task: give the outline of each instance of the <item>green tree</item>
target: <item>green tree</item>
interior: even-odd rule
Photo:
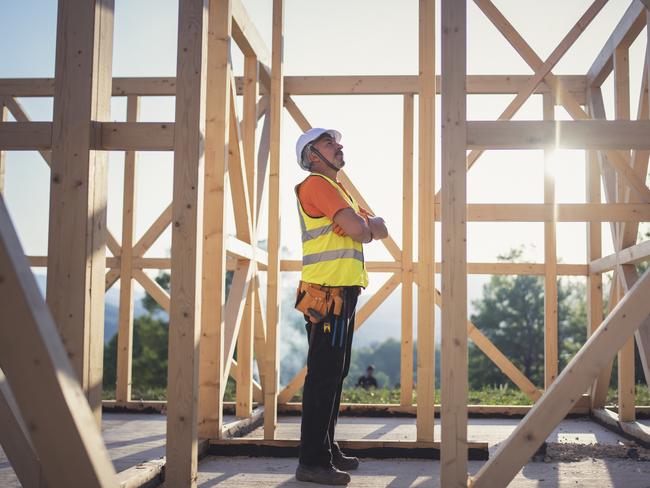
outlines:
[[[544,382],[544,291],[543,280],[540,276],[520,275],[494,275],[484,287],[482,298],[474,302],[476,313],[471,316],[472,322],[537,386],[542,387]],[[558,281],[558,310],[559,368],[563,368],[583,344],[586,336],[586,308],[584,300],[585,287],[581,282]],[[504,384],[509,382],[508,378],[470,341],[469,350],[469,379],[471,388],[478,389],[486,385]],[[522,251],[518,249],[498,258],[502,261],[512,262],[522,257]]]
[[[385,387],[392,388],[400,382],[400,372],[401,346],[399,341],[393,338],[389,338],[382,342],[369,347],[357,348],[353,347],[350,370],[348,376],[343,384],[347,388],[356,386],[359,377],[365,374],[368,365],[373,365],[375,369],[374,374],[378,382],[379,387]]]
[[[133,328],[132,385],[134,394],[143,394],[153,389],[165,389],[167,382],[168,344],[168,334],[169,322],[168,317],[162,308],[147,292],[142,299],[142,304],[148,313],[134,319]],[[111,391],[115,389],[116,381],[117,341],[118,337],[116,333],[105,346],[104,355],[104,371],[103,384],[104,390]],[[171,276],[169,272],[160,272],[155,280],[162,288],[169,292],[171,288]],[[226,276],[226,294],[232,281],[233,272],[229,271]]]

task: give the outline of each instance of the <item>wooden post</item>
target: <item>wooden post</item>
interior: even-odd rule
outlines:
[[[117,487],[117,480],[93,413],[87,403],[49,310],[44,302],[10,219],[4,200],[0,198],[0,306],[5,320],[0,321],[0,369],[5,374],[31,441],[36,456],[40,461],[48,486]],[[61,449],[61,439],[65,439],[65,449]],[[6,428],[3,422],[3,436]]]
[[[243,123],[242,137],[244,157],[246,168],[246,179],[251,209],[252,229],[251,244],[257,247],[256,236],[257,213],[256,208],[257,201],[256,190],[255,140],[257,121],[258,73],[258,62],[256,56],[246,56],[244,68]],[[252,414],[253,391],[252,385],[253,363],[253,335],[255,319],[255,287],[249,285],[237,345],[237,359],[238,363],[236,401],[236,415],[242,417],[248,417]],[[253,269],[255,274],[257,268],[254,264]]]
[[[91,150],[93,122],[109,120],[112,76],[113,0],[63,0],[58,3],[57,24],[57,37],[52,135],[52,157],[48,254],[47,301],[77,375],[99,425],[101,418],[102,375],[103,359],[105,252],[106,232],[107,152]]]
[[[441,213],[442,252],[441,383],[441,487],[467,487],[467,415],[468,385],[467,318],[467,240],[466,99],[466,17],[467,1],[442,0],[441,8],[442,22],[441,54],[442,152]]]
[[[639,326],[650,314],[647,299],[650,293],[650,271],[647,271],[631,289],[604,322],[602,326],[592,335],[543,396],[533,407],[509,437],[500,446],[496,454],[481,468],[471,486],[475,488],[499,486],[506,486],[567,414],[599,372],[613,357]]]
[[[125,403],[131,400],[132,372],[133,310],[132,276],[133,264],[133,240],[135,224],[136,182],[136,151],[125,151],[122,227],[122,242],[120,259],[120,284],[119,321],[117,355],[117,369],[116,402]],[[127,122],[137,122],[139,111],[139,97],[131,94],[127,99]]]
[[[201,272],[202,268],[204,173],[203,137],[206,120],[206,93],[208,33],[207,0],[181,0],[179,4],[176,104],[174,147],[174,179],[173,183],[171,273],[173,284],[170,305],[166,459],[165,482],[168,486],[196,486],[197,472],[198,415],[197,408],[199,361],[199,342],[201,319]]]
[[[199,395],[199,436],[206,438],[220,438],[223,420],[222,402],[225,385],[223,379],[225,311],[226,246],[225,241],[226,217],[226,189],[228,185],[228,163],[230,119],[230,98],[231,67],[229,61],[231,38],[231,0],[211,0],[210,5],[207,61],[208,65],[207,82],[208,87],[205,128],[205,177],[203,229],[202,304],[200,352]]]
[[[6,152],[0,149],[0,195],[4,195],[5,176],[6,156]],[[8,121],[9,113],[7,108],[4,102],[4,97],[0,97],[0,122],[4,122]]]
[[[416,421],[417,441],[433,441],[434,429],[435,376],[434,309],[435,294],[434,277],[434,244],[435,142],[435,2],[431,0],[421,0],[419,6],[419,75],[418,79],[419,101],[419,127],[418,214],[418,299],[417,382],[417,416]]]
[[[620,421],[633,421],[635,417],[635,406],[634,337],[631,337],[618,353],[618,412]],[[620,47],[615,49],[613,58],[614,70],[615,120],[630,120],[629,57],[628,47]],[[616,202],[621,203],[625,200],[626,186],[617,174]],[[614,239],[618,245],[614,246],[617,252],[621,249],[623,235],[622,222],[616,225],[617,233]],[[630,151],[625,151],[626,158],[629,159]],[[620,272],[618,278],[624,281],[624,277]]]
[[[605,404],[608,392],[613,364],[609,363],[600,371],[591,389],[591,409],[602,408]],[[616,199],[615,193],[616,193],[615,183],[616,173],[606,162],[605,156],[602,151],[596,153],[598,161],[599,169],[604,190],[605,201],[608,203],[614,203]],[[589,111],[591,116],[595,119],[605,119],[605,114],[601,89],[598,87],[592,87],[587,90]],[[609,294],[608,315],[612,311],[618,301],[618,272],[615,268]],[[616,222],[610,222],[610,229],[614,242],[615,251],[618,251],[617,244],[618,227]]]
[[[602,323],[603,315],[602,274],[590,272],[587,279],[587,300],[588,304],[587,309],[587,337],[591,336]],[[595,151],[587,151],[586,155],[587,159],[586,164],[586,199],[588,203],[601,203],[600,174],[597,157]],[[588,262],[598,259],[602,256],[602,234],[600,222],[587,222],[587,258]],[[593,388],[590,392],[592,403],[594,398],[594,391]]]
[[[557,275],[556,230],[556,225],[553,221],[544,223],[544,249],[545,257],[544,294],[545,312],[544,316],[545,330],[545,366],[544,387],[548,388],[558,375],[558,298]],[[555,159],[552,150],[546,149],[544,153],[544,204],[555,205],[555,180],[554,167]],[[543,120],[554,120],[555,103],[552,94],[543,94]]]
[[[403,182],[402,199],[403,203],[402,222],[402,282],[401,323],[400,402],[401,406],[411,406],[413,399],[413,147],[414,125],[414,94],[404,94],[403,101]]]
[[[281,118],[283,106],[283,46],[284,0],[273,0],[272,58],[270,98],[270,170],[269,179],[268,238],[267,295],[267,333],[266,356],[266,381],[264,387],[264,439],[274,439],[277,420],[277,396],[279,384],[280,288],[280,249],[281,243],[280,232],[281,228],[280,203],[280,150]]]

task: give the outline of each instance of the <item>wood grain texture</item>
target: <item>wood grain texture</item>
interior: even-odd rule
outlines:
[[[208,6],[206,0],[180,0],[179,5],[177,63],[177,81],[175,113],[174,163],[172,210],[172,223],[171,276],[174,283],[170,301],[169,320],[169,341],[167,393],[168,397],[165,482],[170,486],[196,486],[198,455],[198,413],[197,400],[199,385],[199,341],[201,328],[203,220],[204,161],[203,144],[205,122],[208,34]]]
[[[400,404],[405,405],[411,405],[413,400],[413,282],[413,209],[414,175],[413,171],[414,145],[414,97],[412,93],[403,96],[403,177],[402,200],[402,254],[401,267],[402,277],[401,300],[401,342],[400,365]]]
[[[274,0],[272,22],[272,51],[271,82],[269,99],[270,117],[270,153],[268,195],[268,252],[266,318],[266,342],[264,398],[264,439],[274,439],[277,422],[277,398],[279,383],[280,300],[281,277],[280,268],[281,227],[280,162],[280,144],[283,102],[283,66],[284,0]]]
[[[435,96],[436,90],[435,67],[435,2],[431,0],[420,0],[419,5],[419,68],[418,87],[419,111],[418,134],[419,155],[418,172],[418,259],[417,379],[418,412],[417,417],[417,439],[421,441],[432,441],[434,433],[434,414],[432,406],[435,400],[435,359],[434,333],[435,317],[433,312],[434,294],[434,230],[435,156]]]
[[[452,0],[441,0],[442,28],[442,66],[441,129],[442,133],[441,150],[441,240],[442,244],[441,255],[442,266],[441,279],[442,291],[441,328],[441,485],[447,487],[467,487],[467,452],[468,353],[467,342],[467,187],[466,127],[466,94],[465,90],[467,27],[467,2],[459,2]]]
[[[71,360],[99,425],[101,418],[102,359],[103,355],[107,185],[107,153],[93,150],[90,144],[94,121],[106,121],[110,114],[110,91],[112,66],[113,0],[78,1],[67,0],[58,3],[54,101],[53,108],[48,249],[47,301]]]
[[[4,200],[0,198],[0,299],[0,308],[12,321],[0,320],[0,367],[6,377],[27,430],[35,453],[40,461],[48,486],[69,486],[108,487],[116,486],[115,472],[105,447],[94,414],[87,401],[49,310],[42,297],[10,219]],[[66,448],[61,450],[60,439],[66,439]]]
[[[231,43],[231,2],[227,0],[210,2],[207,63],[208,67],[207,84],[207,104],[205,116],[205,172],[202,263],[202,301],[199,388],[199,436],[204,437],[220,437],[223,424],[222,399],[225,388],[223,381],[223,364],[225,307],[226,247],[225,241],[226,229],[226,206],[228,185],[228,166],[230,137],[231,69],[229,58]]]
[[[116,399],[119,402],[128,402],[131,398],[132,360],[133,338],[133,298],[132,281],[133,259],[133,242],[135,226],[136,182],[136,152],[127,150],[124,161],[124,176],[122,216],[122,236],[120,260],[120,288],[118,330]],[[127,122],[137,122],[139,109],[139,97],[130,95],[127,100]]]

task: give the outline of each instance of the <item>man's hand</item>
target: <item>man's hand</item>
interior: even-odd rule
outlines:
[[[333,232],[339,236],[343,237],[347,236],[347,235],[343,228],[335,222],[333,224]]]
[[[368,222],[368,219],[375,216],[373,214],[360,206],[358,214]]]
[[[364,211],[365,218],[355,212],[352,208],[348,207],[337,212],[334,217],[333,231],[338,235],[351,237],[355,241],[363,243],[368,243],[373,239],[382,239],[388,236],[387,229],[383,218],[371,216]]]
[[[384,219],[380,217],[368,217],[368,225],[372,234],[374,239],[385,239],[388,235],[387,227],[386,227]]]

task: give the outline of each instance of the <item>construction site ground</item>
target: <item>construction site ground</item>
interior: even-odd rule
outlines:
[[[509,487],[566,487],[570,486],[603,487],[650,488],[650,450],[601,426],[588,417],[565,419],[547,438],[546,454],[540,453],[520,471]],[[116,470],[120,472],[144,462],[162,458],[165,454],[166,417],[160,414],[128,413],[103,413],[102,433]],[[294,479],[297,458],[264,458],[206,456],[199,463],[198,487],[205,488],[214,486],[235,487],[280,487],[317,486],[312,484],[306,485]],[[350,487],[437,487],[441,462],[430,460],[400,459],[367,459],[362,459],[360,469],[353,472]],[[337,435],[340,439],[415,440],[415,419],[402,417],[340,417]],[[488,442],[491,457],[516,425],[520,419],[478,418],[469,420],[468,433],[469,441]],[[279,417],[277,439],[299,438],[300,416]],[[20,487],[19,483],[4,452],[0,448],[0,487]],[[476,473],[485,461],[469,461],[469,473]],[[246,436],[262,438],[263,429],[257,428]],[[650,429],[650,420],[640,420],[646,427]],[[235,417],[225,417],[224,422],[236,421]],[[438,427],[435,440],[440,440]]]

